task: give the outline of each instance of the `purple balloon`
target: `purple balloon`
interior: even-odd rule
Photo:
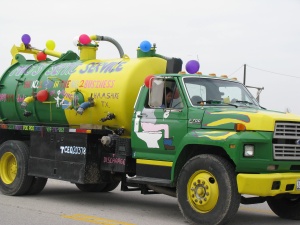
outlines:
[[[196,60],[191,60],[187,62],[186,67],[186,71],[191,74],[193,74],[197,72],[198,72],[198,71],[200,67],[200,63]]]
[[[31,38],[28,34],[24,34],[21,39],[22,39],[22,42],[26,45],[28,45],[30,43],[31,39]]]

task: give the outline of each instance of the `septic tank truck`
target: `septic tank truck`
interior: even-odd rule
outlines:
[[[12,196],[37,194],[42,191],[48,179],[57,179],[74,183],[80,190],[90,192],[109,192],[119,187],[123,191],[138,191],[142,194],[160,193],[176,197],[181,211],[186,220],[194,224],[224,224],[234,217],[240,204],[251,204],[267,202],[273,212],[282,218],[300,220],[300,117],[289,113],[270,111],[260,106],[244,85],[236,80],[225,76],[203,75],[198,71],[199,65],[197,61],[189,61],[186,65],[186,72],[182,72],[182,60],[178,58],[170,58],[156,53],[156,46],[144,41],[137,49],[137,58],[129,58],[124,52],[120,44],[111,37],[96,35],[81,35],[76,42],[80,55],[70,51],[61,53],[54,50],[55,42],[47,41],[45,50],[38,50],[30,45],[30,36],[23,35],[21,45],[12,47],[12,64],[3,74],[0,81],[0,178],[0,189],[3,194]],[[112,59],[96,59],[96,54],[100,41],[107,41],[115,45],[121,57]],[[173,96],[167,105],[165,94],[168,86]],[[34,59],[26,59],[27,54],[32,54]]]

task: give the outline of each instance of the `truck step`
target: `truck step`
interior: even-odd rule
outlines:
[[[135,176],[137,177],[128,178],[126,179],[126,183],[130,183],[145,184],[151,184],[159,186],[172,187],[172,183],[171,180],[163,179],[149,177]]]

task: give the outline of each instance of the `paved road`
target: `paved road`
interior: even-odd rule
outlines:
[[[188,224],[183,218],[180,212],[175,198],[163,195],[142,195],[138,192],[122,192],[118,189],[110,193],[85,193],[78,190],[75,185],[63,181],[49,180],[45,188],[39,195],[33,196],[10,197],[0,194],[0,225],[13,225],[17,224],[24,225],[90,225],[94,224],[111,225],[173,225]],[[266,225],[270,224],[277,225],[294,225],[299,224],[299,221],[291,221],[278,218],[269,208],[266,204],[258,204],[260,205],[241,206],[235,218],[229,225]]]

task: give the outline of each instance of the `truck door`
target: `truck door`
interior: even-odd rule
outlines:
[[[179,85],[174,78],[156,78],[152,81],[150,89],[144,90],[144,99],[139,102],[136,106],[133,121],[132,144],[134,156],[137,160],[137,175],[167,179],[171,179],[171,170],[174,157],[183,137],[187,132],[187,108]]]

